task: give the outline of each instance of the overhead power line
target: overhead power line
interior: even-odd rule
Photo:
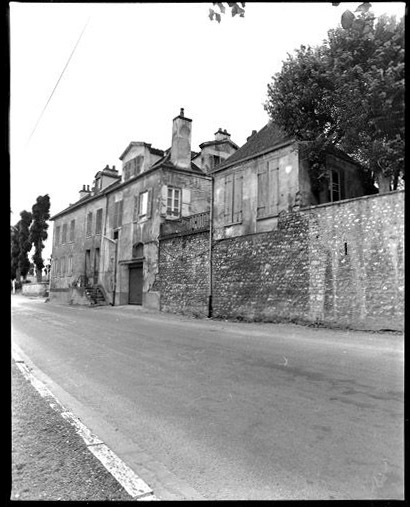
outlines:
[[[37,128],[43,116],[45,111],[53,96],[66,70],[72,58],[81,39],[86,29],[90,19],[89,17],[86,22],[74,47],[55,85],[36,123],[29,137],[27,144],[29,143]]]

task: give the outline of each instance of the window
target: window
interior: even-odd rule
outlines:
[[[149,218],[151,215],[151,195],[152,193],[150,189],[139,194],[138,205],[138,218],[140,219]]]
[[[121,227],[122,223],[123,206],[123,202],[122,200],[114,202],[114,206],[113,223],[113,228],[115,229]]]
[[[70,227],[70,233],[69,240],[70,242],[74,242],[75,232],[75,220],[71,220]]]
[[[175,217],[179,218],[181,210],[181,189],[170,187],[168,187],[167,192],[167,212],[166,210],[167,217]]]
[[[128,180],[128,179],[138,175],[141,171],[142,166],[144,159],[143,155],[139,155],[127,162],[124,166],[123,173],[124,171],[124,180]]]
[[[143,243],[137,243],[139,244],[134,244],[132,250],[132,257],[135,258],[142,258],[143,256],[143,251],[144,247]]]
[[[56,231],[55,236],[55,244],[56,246],[59,245],[60,237],[60,226],[57,226],[55,230]]]
[[[212,155],[213,165],[213,167],[215,167],[219,165],[222,161],[222,157],[217,155]]]
[[[243,175],[241,171],[236,173],[227,175],[225,178],[224,209],[225,224],[240,223],[242,219]]]
[[[60,272],[60,276],[64,276],[65,275],[66,263],[66,257],[62,257],[61,260]]]
[[[73,259],[71,254],[68,258],[67,269],[67,274],[70,275],[72,274],[72,261]]]
[[[279,160],[273,160],[258,168],[258,189],[257,212],[257,218],[262,218],[264,217],[278,214],[279,198]]]
[[[89,237],[92,235],[92,212],[89,212],[87,215],[86,232],[86,236]]]
[[[102,212],[103,212],[102,208],[101,208],[97,210],[96,215],[95,235],[100,235],[102,231]]]
[[[333,202],[341,200],[345,198],[343,173],[337,170],[333,169],[329,171],[329,178],[328,201]]]
[[[62,233],[62,244],[65,244],[67,241],[67,224],[63,224]]]

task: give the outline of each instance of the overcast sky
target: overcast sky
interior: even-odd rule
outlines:
[[[263,108],[268,84],[290,52],[302,44],[319,45],[329,30],[339,25],[341,15],[346,8],[355,9],[361,2],[345,3],[335,8],[330,3],[247,3],[245,18],[224,15],[220,24],[209,20],[208,13],[212,3],[149,3],[145,4],[115,3],[94,4],[90,3],[18,3],[10,2],[10,49],[11,81],[10,127],[11,181],[11,223],[16,223],[23,208],[30,211],[38,195],[50,194],[52,215],[78,200],[78,193],[83,184],[92,184],[95,173],[109,164],[121,169],[119,157],[131,141],[144,141],[159,149],[170,148],[172,120],[184,106],[186,116],[192,119],[192,150],[199,150],[198,144],[213,139],[218,127],[227,129],[233,141],[241,146],[253,129],[260,130],[269,120]],[[373,12],[404,15],[405,2],[373,3]],[[44,108],[85,26],[85,31],[48,105]]]

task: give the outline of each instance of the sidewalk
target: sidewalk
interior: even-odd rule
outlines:
[[[71,424],[55,411],[24,376],[13,359],[11,368],[12,406],[12,479],[10,500],[115,501],[126,501],[134,500],[95,456],[90,452],[84,441]]]

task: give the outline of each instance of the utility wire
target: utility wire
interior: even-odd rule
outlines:
[[[63,69],[50,95],[37,121],[32,132],[31,133],[27,142],[27,144],[29,143],[40,122],[43,115],[61,80],[64,74],[79,43],[85,31],[90,19],[90,16],[86,22],[82,31]]]

